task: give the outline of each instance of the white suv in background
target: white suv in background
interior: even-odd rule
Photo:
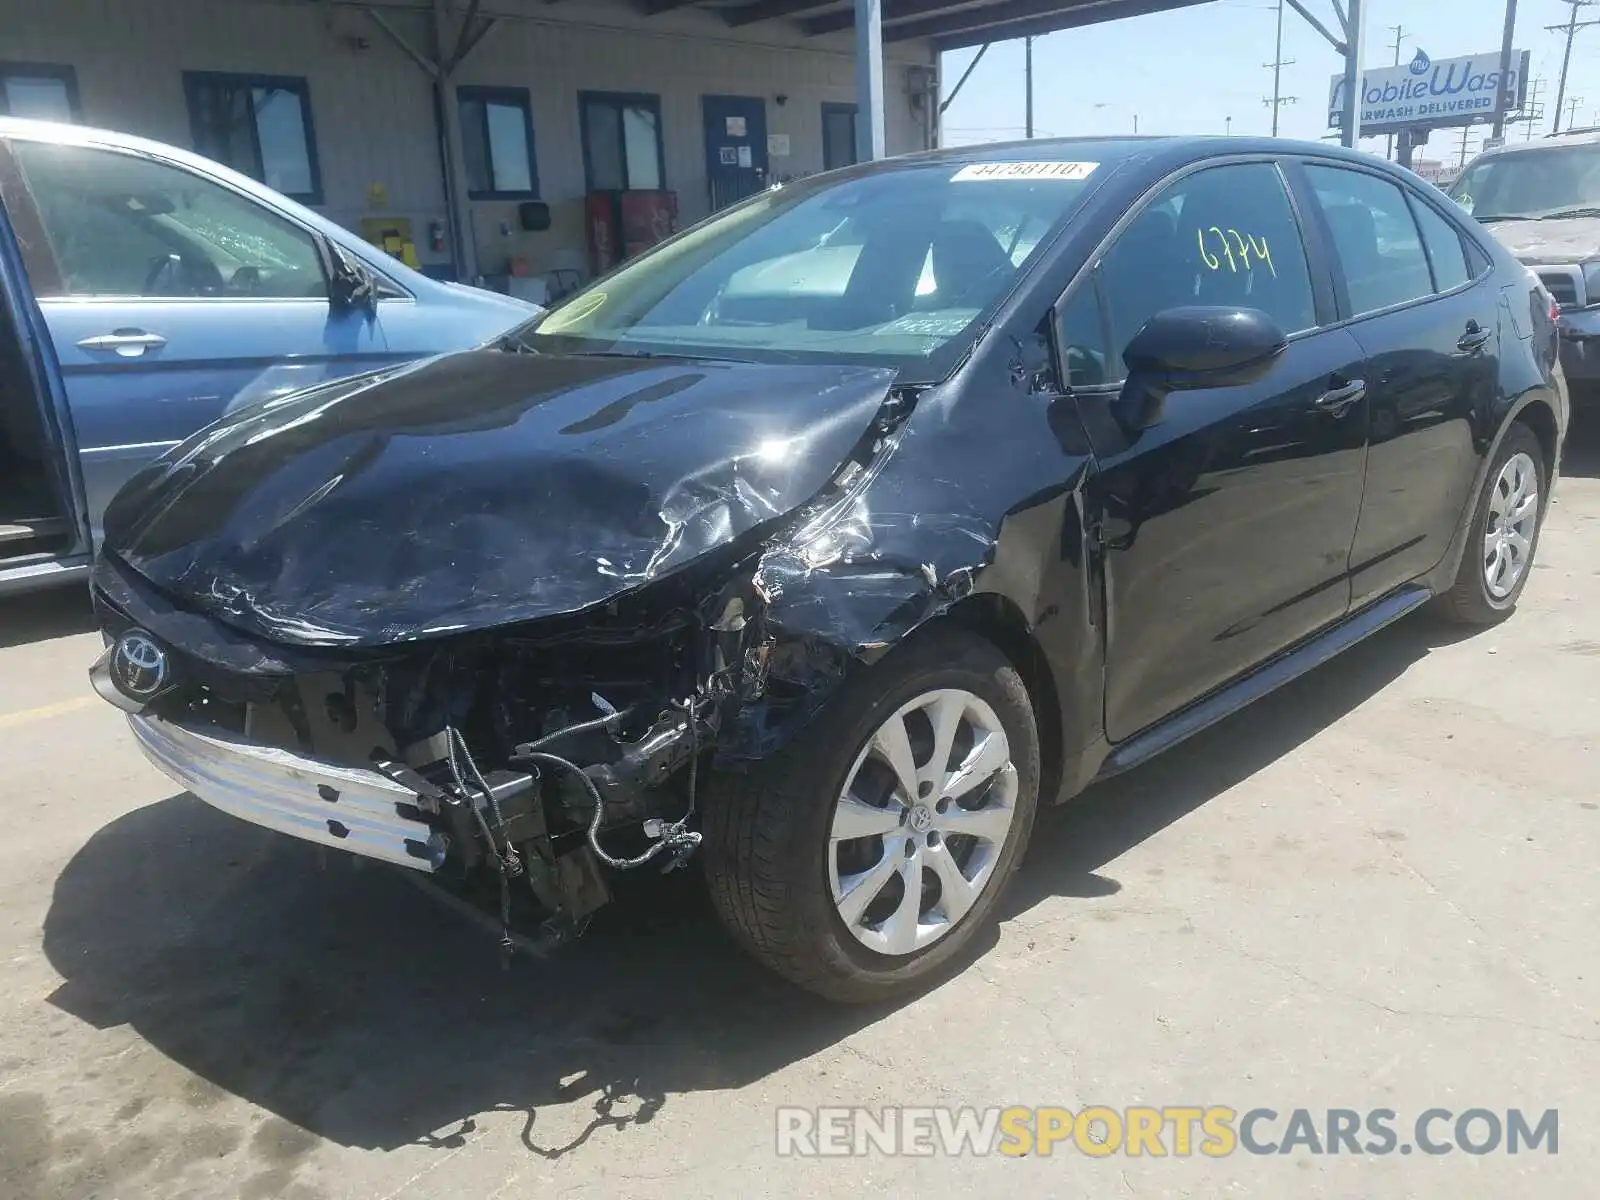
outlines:
[[[1600,402],[1600,128],[1562,133],[1531,142],[1505,145],[1481,154],[1468,165],[1449,193],[1535,273],[1560,308],[1561,359],[1574,401]]]

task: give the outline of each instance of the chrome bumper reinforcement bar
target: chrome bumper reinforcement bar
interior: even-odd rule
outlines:
[[[418,795],[375,771],[349,767],[247,742],[216,730],[199,731],[146,715],[129,715],[129,722],[142,751],[156,766],[208,804],[241,819],[291,836],[425,872],[436,871],[445,859],[445,836],[410,814],[420,813]]]

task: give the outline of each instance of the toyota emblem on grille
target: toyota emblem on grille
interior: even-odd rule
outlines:
[[[129,695],[137,699],[148,699],[161,690],[167,679],[168,667],[166,654],[150,635],[140,630],[133,630],[124,634],[117,642],[111,665],[111,673],[116,684]]]

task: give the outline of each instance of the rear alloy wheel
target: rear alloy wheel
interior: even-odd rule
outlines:
[[[1440,597],[1441,614],[1460,623],[1485,626],[1503,619],[1513,611],[1531,573],[1546,497],[1544,452],[1532,430],[1519,422],[1508,429],[1488,473],[1474,513],[1468,544],[1454,586]]]
[[[1538,466],[1527,452],[1518,451],[1504,463],[1489,494],[1488,517],[1483,541],[1485,586],[1490,597],[1499,601],[1509,597],[1520,582],[1531,563],[1533,539],[1538,523],[1540,503]]]
[[[961,952],[985,923],[1017,865],[1031,829],[1039,782],[1039,747],[1031,705],[1020,676],[995,646],[973,633],[946,629],[916,635],[879,664],[853,677],[788,746],[741,774],[717,774],[707,799],[704,860],[713,901],[729,930],[760,960],[795,982],[834,1000],[883,1000],[915,987]]]

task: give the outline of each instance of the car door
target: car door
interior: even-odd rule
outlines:
[[[1325,277],[1313,272],[1294,206],[1276,162],[1257,160],[1206,167],[1170,182],[1133,213],[1059,312],[1058,343],[1097,460],[1088,498],[1103,548],[1106,598],[1105,728],[1113,743],[1128,738],[1345,614],[1350,599],[1346,568],[1361,499],[1365,428],[1360,348],[1348,331],[1321,327],[1333,311]],[[1157,421],[1142,429],[1130,422],[1120,352],[1148,318],[1163,310],[1197,304],[1262,310],[1288,335],[1286,348],[1255,382],[1173,391]]]
[[[332,306],[322,244],[310,231],[243,192],[182,165],[119,148],[12,138],[0,169],[29,274],[56,349],[81,456],[87,506],[95,529],[112,494],[139,466],[239,404],[370,367],[388,356],[381,328],[371,312]]]
[[[81,502],[82,492],[72,432],[58,370],[46,328],[32,296],[6,207],[0,204],[0,593],[62,579],[87,568],[88,529]]]
[[[1499,298],[1487,267],[1476,254],[1470,259],[1460,231],[1423,193],[1355,164],[1308,160],[1302,165],[1309,207],[1328,237],[1339,309],[1367,357],[1369,447],[1365,491],[1350,564],[1354,604],[1360,605],[1428,571],[1444,557],[1467,502],[1476,463],[1471,416],[1475,406],[1492,402],[1498,376]]]

